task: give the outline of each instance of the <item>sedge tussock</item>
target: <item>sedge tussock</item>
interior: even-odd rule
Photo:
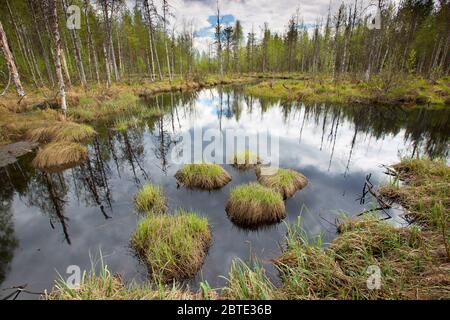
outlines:
[[[46,171],[57,171],[69,168],[75,166],[80,163],[88,157],[88,151],[86,147],[78,143],[72,142],[54,142],[45,146],[39,150],[36,156],[32,162],[32,165],[37,168]]]
[[[177,172],[175,176],[179,184],[180,184],[189,188],[196,188],[210,190],[217,189],[221,188],[230,182],[232,179],[229,173],[219,165],[215,164],[202,163],[200,164],[192,164],[186,165],[181,169]]]

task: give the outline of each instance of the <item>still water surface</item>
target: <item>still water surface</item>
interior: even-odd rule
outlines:
[[[279,254],[286,232],[285,223],[257,231],[242,230],[229,221],[225,212],[225,206],[231,187],[255,180],[254,171],[240,172],[228,165],[224,166],[234,178],[224,189],[212,192],[187,190],[178,187],[174,176],[180,165],[174,163],[171,154],[181,134],[195,128],[242,129],[251,134],[264,129],[279,137],[280,166],[301,171],[309,180],[308,186],[286,202],[287,222],[296,222],[301,215],[304,229],[312,236],[321,234],[326,243],[335,237],[334,222],[344,211],[353,216],[371,205],[361,205],[356,199],[360,196],[366,174],[372,173],[372,181],[375,185],[389,181],[381,165],[395,163],[403,156],[428,155],[434,157],[447,157],[450,132],[449,110],[438,110],[348,106],[343,107],[262,100],[244,95],[241,87],[209,89],[194,93],[160,95],[143,102],[148,107],[164,107],[168,113],[160,120],[150,120],[125,132],[118,132],[98,126],[99,136],[89,146],[89,161],[77,167],[58,174],[45,174],[30,167],[34,154],[26,155],[16,164],[0,170],[0,289],[26,284],[31,291],[41,291],[51,288],[58,272],[63,275],[69,265],[78,265],[82,269],[89,269],[91,264],[89,254],[98,255],[100,248],[111,271],[120,274],[127,280],[143,281],[146,277],[146,270],[138,261],[129,246],[129,240],[138,220],[132,205],[133,195],[147,180],[160,185],[164,188],[172,212],[176,208],[192,209],[207,217],[212,228],[213,242],[203,268],[188,284],[195,288],[200,280],[206,280],[214,287],[224,286],[233,259],[257,257],[275,279],[275,273],[269,261]],[[37,296],[22,294],[20,298],[37,298]],[[0,291],[0,296],[4,296],[11,291]]]

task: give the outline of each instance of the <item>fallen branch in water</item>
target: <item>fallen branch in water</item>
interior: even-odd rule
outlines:
[[[382,196],[375,191],[373,189],[373,185],[370,180],[372,175],[373,174],[368,174],[367,176],[366,174],[365,182],[363,188],[362,196],[356,200],[360,200],[361,205],[365,204],[367,194],[371,194],[376,200],[379,205],[379,207],[373,209],[367,210],[366,210],[358,214],[358,216],[361,216],[367,213],[375,211],[383,211],[387,216],[388,217],[382,220],[386,220],[392,218],[392,216],[386,210],[390,209],[392,208],[391,204],[389,204],[384,201]]]

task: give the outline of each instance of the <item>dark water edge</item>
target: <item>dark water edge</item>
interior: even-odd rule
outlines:
[[[344,212],[352,216],[371,206],[367,202],[364,207],[356,200],[361,194],[365,176],[372,172],[372,182],[376,185],[389,181],[382,166],[394,163],[404,156],[424,156],[449,158],[450,114],[449,109],[404,108],[356,106],[306,105],[299,102],[284,102],[256,98],[244,95],[241,87],[223,87],[182,94],[165,94],[141,102],[148,108],[161,107],[168,113],[161,119],[148,119],[123,132],[109,130],[106,125],[98,125],[99,136],[89,146],[89,160],[81,165],[58,174],[44,174],[31,167],[32,153],[20,158],[19,162],[0,170],[0,289],[26,284],[31,291],[50,290],[58,273],[64,276],[67,266],[78,265],[82,269],[91,269],[90,255],[98,255],[100,248],[111,271],[122,275],[125,280],[145,281],[147,274],[129,246],[129,240],[139,219],[132,207],[133,194],[147,181],[161,185],[165,190],[171,211],[181,208],[194,210],[208,218],[212,228],[213,242],[203,267],[196,277],[186,283],[195,288],[200,280],[207,280],[212,287],[224,286],[233,259],[248,260],[252,257],[259,259],[275,281],[276,273],[271,266],[270,260],[279,254],[286,232],[286,223],[256,231],[243,230],[229,221],[224,210],[230,188],[256,179],[253,171],[240,172],[228,165],[223,166],[233,177],[232,182],[222,189],[213,192],[178,189],[174,175],[181,166],[172,161],[171,154],[181,133],[197,128],[240,129],[250,133],[268,129],[280,138],[280,166],[301,171],[309,180],[309,185],[286,202],[287,217],[285,222],[295,222],[301,217],[304,228],[310,236],[321,234],[326,244],[336,236],[333,223]],[[396,223],[402,223],[402,219],[394,213]],[[21,298],[34,299],[35,295],[22,295]]]

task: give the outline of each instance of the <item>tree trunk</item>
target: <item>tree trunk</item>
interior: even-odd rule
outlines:
[[[106,44],[104,44],[103,49],[105,61],[106,70],[107,82],[107,86],[108,88],[111,87],[112,83],[111,78],[110,65],[108,57],[107,47]]]
[[[152,69],[155,70],[154,63],[156,59],[156,67],[157,65],[160,80],[163,80],[163,78],[160,64],[157,49],[155,42],[154,35],[154,31],[152,17],[152,11],[148,2],[148,0],[144,0],[144,6],[146,11],[149,30],[149,37],[151,54],[152,62]],[[152,9],[153,7],[153,2],[152,4]]]
[[[61,108],[65,116],[67,112],[65,85],[63,75],[61,62],[62,50],[61,39],[59,31],[59,26],[57,8],[56,0],[49,0],[53,19],[53,33],[54,41],[56,48],[55,61],[56,73],[58,81],[59,87],[59,95]]]
[[[85,72],[81,54],[81,48],[80,50],[81,44],[79,38],[75,30],[69,30],[70,36],[72,41],[73,49],[73,54],[76,62],[78,73],[79,73],[80,81],[85,91],[88,87]],[[67,12],[68,5],[66,0],[62,0],[62,3],[64,12],[66,19],[68,19]]]
[[[53,88],[54,86],[54,79],[51,67],[50,66],[50,61],[46,50],[41,36],[41,32],[39,29],[39,23],[37,20],[35,9],[33,4],[31,0],[28,0],[29,5],[31,12],[33,20],[33,24],[35,29],[41,50],[42,55],[44,58],[45,65],[47,72],[48,78]]]
[[[65,51],[66,50],[62,49],[62,53],[61,58],[62,66],[65,76],[67,80],[68,87],[71,87],[72,85],[72,83],[68,67],[66,57]]]
[[[5,57],[10,75],[16,87],[16,90],[19,97],[22,98],[25,96],[25,92],[21,83],[20,77],[17,68],[14,57],[10,49],[5,31],[2,24],[0,20],[0,45]]]
[[[98,62],[97,54],[93,43],[92,34],[89,22],[89,12],[88,8],[89,4],[88,0],[85,0],[85,9],[86,27],[88,38],[88,47],[91,54],[92,52],[92,56],[93,58],[95,71],[97,83],[100,84],[100,78]]]
[[[167,64],[168,72],[168,77],[170,82],[172,79],[171,69],[171,65],[169,56],[169,52],[167,42],[167,11],[168,5],[166,0],[163,0],[163,35],[165,48]]]
[[[36,87],[40,87],[39,86],[37,82],[36,75],[27,50],[25,42],[20,32],[17,24],[16,19],[13,14],[8,0],[6,0],[6,3],[10,17],[11,17],[11,21],[14,27],[15,33],[18,41],[19,47],[19,49],[27,64],[29,71],[32,75],[33,81]]]

